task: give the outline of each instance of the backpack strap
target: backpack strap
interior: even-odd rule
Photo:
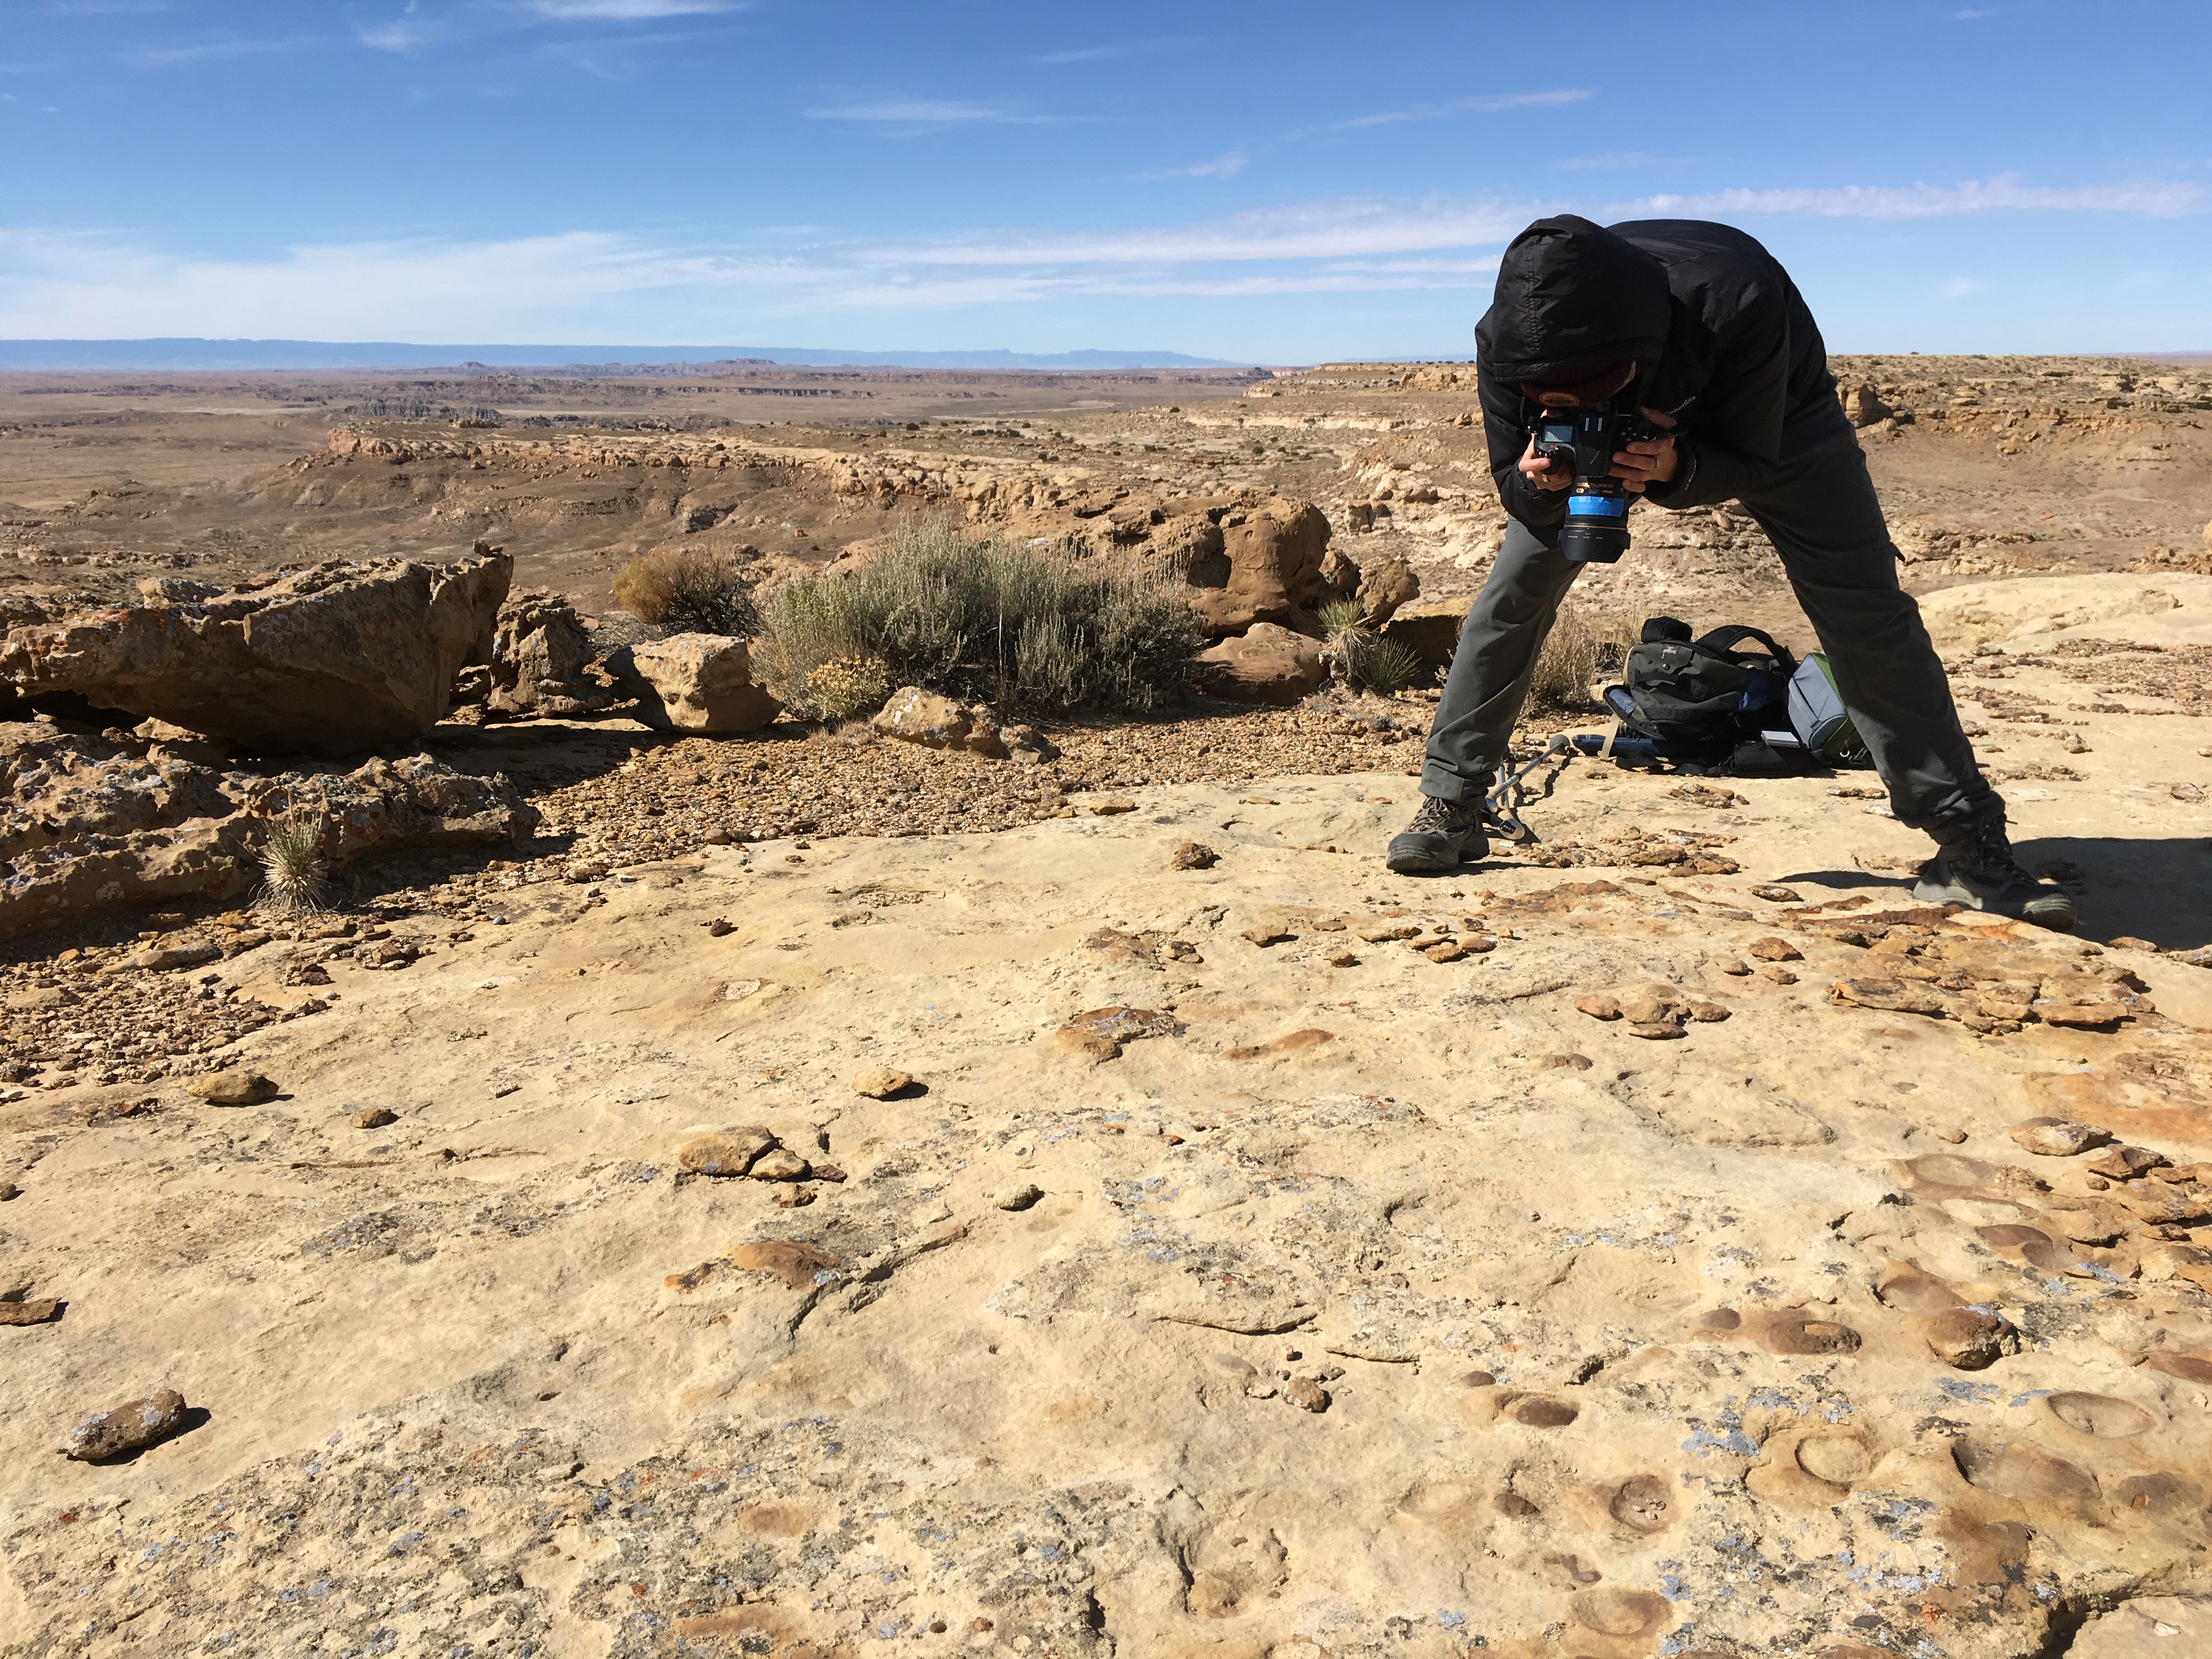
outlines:
[[[1742,624],[1726,624],[1708,633],[1695,641],[1698,647],[1720,652],[1732,652],[1743,639],[1751,639],[1763,645],[1784,676],[1794,672],[1797,665],[1795,657],[1763,629]]]

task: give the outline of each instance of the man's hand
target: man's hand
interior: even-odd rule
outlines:
[[[1573,469],[1571,462],[1551,462],[1536,457],[1533,434],[1516,469],[1538,489],[1552,492],[1565,489],[1573,483]]]
[[[1675,440],[1669,434],[1656,440],[1634,441],[1613,456],[1613,476],[1622,480],[1625,489],[1632,493],[1643,493],[1650,485],[1667,483],[1677,471],[1678,460]],[[1662,428],[1671,428],[1676,422],[1669,416],[1646,406],[1640,412],[1650,423]]]

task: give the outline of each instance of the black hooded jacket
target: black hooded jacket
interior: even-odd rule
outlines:
[[[1522,380],[1563,379],[1632,358],[1642,368],[1620,401],[1673,414],[1682,434],[1680,464],[1671,484],[1646,492],[1650,501],[1676,509],[1756,495],[1761,473],[1784,456],[1847,433],[1819,329],[1786,271],[1753,237],[1724,224],[1654,219],[1604,227],[1565,215],[1534,223],[1512,240],[1502,259],[1493,303],[1476,328],[1479,380],[1491,468],[1507,512],[1532,527],[1549,527],[1565,518],[1565,491],[1540,491],[1517,471],[1535,409],[1521,391]]]

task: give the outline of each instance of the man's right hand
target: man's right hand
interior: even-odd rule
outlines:
[[[1552,462],[1538,458],[1535,453],[1534,440],[1533,434],[1516,468],[1539,489],[1554,491],[1569,488],[1574,480],[1571,464]]]

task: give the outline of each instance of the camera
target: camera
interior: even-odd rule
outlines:
[[[1534,453],[1550,464],[1569,463],[1573,475],[1559,550],[1565,558],[1573,562],[1617,562],[1631,544],[1626,521],[1631,498],[1620,480],[1613,476],[1613,455],[1632,441],[1655,441],[1663,434],[1633,411],[1616,410],[1607,404],[1588,410],[1546,410],[1534,425]]]

